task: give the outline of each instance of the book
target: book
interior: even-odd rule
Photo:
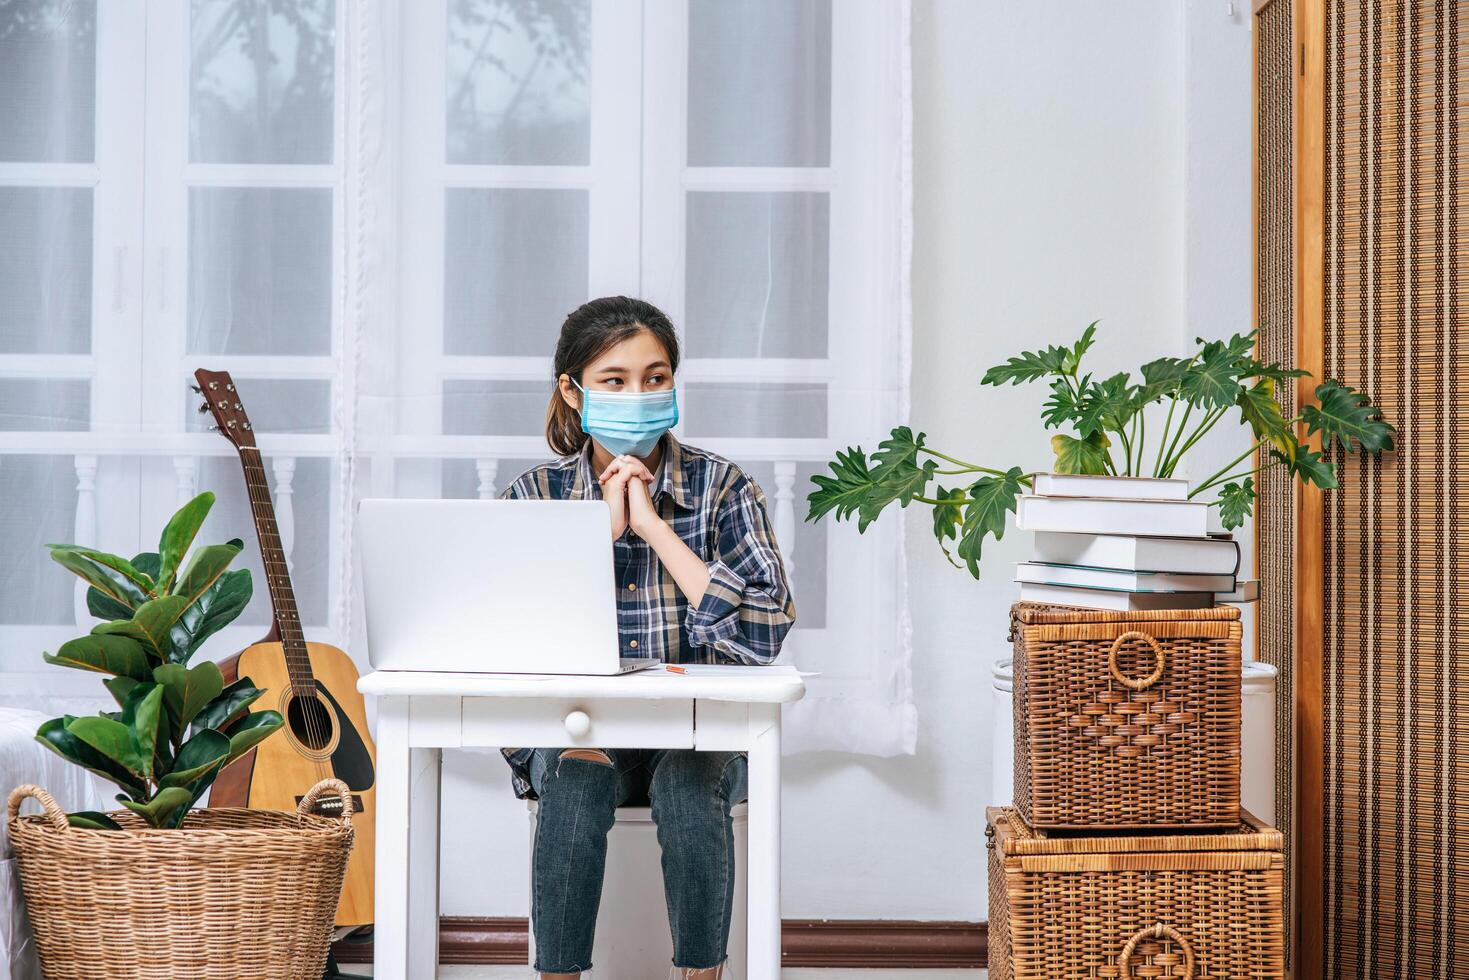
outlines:
[[[1140,593],[1027,583],[1021,583],[1020,595],[1021,601],[1104,609],[1118,611],[1209,608],[1215,604],[1215,595],[1208,592]]]
[[[1192,574],[1130,570],[1037,562],[1017,563],[1015,581],[1050,585],[1083,587],[1114,591],[1153,593],[1194,592],[1233,593],[1237,585],[1233,574]]]
[[[1235,589],[1229,592],[1217,594],[1218,602],[1235,603],[1246,603],[1259,601],[1259,580],[1239,580]]]
[[[1171,572],[1190,574],[1238,575],[1241,553],[1237,542],[1228,537],[1186,538],[1037,531],[1034,536],[1034,559],[1041,562],[1140,571]]]
[[[1170,500],[1187,500],[1189,487],[1186,479],[1123,477],[1104,475],[1061,474],[1039,472],[1032,474],[1032,493],[1039,496],[1089,497],[1123,499]]]
[[[1058,497],[1024,495],[1019,498],[1015,525],[1022,530],[1144,535],[1205,538],[1209,530],[1209,505],[1202,501],[1148,500],[1114,498]]]

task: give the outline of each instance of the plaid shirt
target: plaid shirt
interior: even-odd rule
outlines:
[[[737,465],[713,453],[681,444],[668,432],[663,438],[663,455],[651,495],[654,507],[688,547],[708,563],[710,581],[699,604],[691,606],[652,548],[628,528],[614,542],[614,582],[622,657],[652,657],[666,663],[723,663],[762,665],[773,663],[795,618],[795,607],[761,489]],[[602,499],[601,489],[591,463],[591,440],[581,452],[533,467],[510,484],[500,496],[509,499]],[[534,796],[527,774],[531,748],[502,749],[511,765],[516,796]]]

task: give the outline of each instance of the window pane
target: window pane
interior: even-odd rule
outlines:
[[[476,459],[446,459],[441,461],[441,498],[478,499],[481,476]],[[546,457],[538,459],[494,459],[495,470],[490,488],[492,497],[496,496],[527,470],[549,459],[551,455],[547,449]]]
[[[827,194],[819,192],[692,192],[687,199],[686,333],[689,357],[823,358],[827,353],[829,227]]]
[[[94,160],[96,65],[96,0],[12,0],[0,4],[0,160],[15,162],[90,162]]]
[[[324,458],[298,458],[292,483],[295,536],[292,552],[291,579],[302,622],[308,626],[325,625],[329,617],[328,588],[332,556],[330,536],[330,461]],[[239,461],[235,456],[204,457],[198,461],[197,486],[212,490],[217,498],[198,540],[211,543],[238,537],[248,543],[244,550],[230,567],[251,569],[254,595],[236,623],[261,626],[270,622],[271,606],[255,529]],[[272,493],[276,500],[276,481],[270,456],[263,458]]]
[[[90,424],[90,381],[82,379],[0,378],[0,431],[86,431]],[[0,466],[5,465],[5,459],[0,457]]]
[[[688,162],[689,166],[761,166],[824,167],[830,164],[831,94],[831,0],[692,0],[689,12]]]
[[[795,544],[784,540],[777,542],[789,567],[795,567],[790,585],[797,612],[796,629],[821,629],[826,627],[827,567],[827,530],[831,521],[807,522],[801,519],[805,509],[804,497],[810,487],[810,479],[813,474],[827,472],[824,464],[800,463],[796,465],[792,488],[795,534]],[[766,498],[767,512],[775,519],[777,485],[775,479],[773,462],[739,460],[739,465],[760,487]]]
[[[327,355],[331,353],[332,193],[329,189],[269,188],[193,188],[190,192],[189,336],[188,351],[195,354]]]
[[[544,432],[545,415],[553,385],[552,381],[508,381],[465,379],[444,381],[443,410],[443,433],[448,434],[497,435],[538,435]]]
[[[201,163],[263,163],[286,164],[330,163],[333,159],[334,105],[334,0],[293,0],[289,3],[267,3],[262,0],[191,0],[190,160]]]
[[[91,188],[0,187],[0,353],[78,354],[90,351],[92,303],[93,230],[93,201]]]
[[[243,407],[255,432],[326,434],[332,432],[331,382],[327,380],[271,379],[249,378],[231,375],[237,384]],[[208,431],[214,424],[212,415],[197,411],[202,402],[201,396],[186,385],[184,392],[186,427],[188,431]]]
[[[827,434],[827,394],[825,385],[817,383],[717,383],[695,382],[683,386],[680,396],[680,413],[684,428],[690,437],[782,438],[824,438]]]
[[[456,189],[446,190],[444,349],[447,354],[523,356],[550,356],[565,317],[588,299],[588,194],[582,190]]]
[[[31,624],[72,623],[75,577],[47,559],[46,542],[70,542],[74,539],[77,474],[72,456],[6,455],[0,456],[0,623]],[[91,547],[97,542],[78,542]]]
[[[450,4],[447,44],[447,158],[450,163],[528,165],[588,165],[590,158],[589,86],[590,4],[587,0],[455,0]]]

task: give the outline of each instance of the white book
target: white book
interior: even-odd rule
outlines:
[[[1187,480],[1167,478],[1122,477],[1118,476],[1045,473],[1033,473],[1032,478],[1032,493],[1039,496],[1095,497],[1125,499],[1172,500],[1187,500],[1189,488]]]
[[[1062,586],[1071,586],[1118,591],[1155,593],[1196,592],[1232,593],[1237,585],[1233,574],[1210,575],[1128,570],[1035,562],[1017,563],[1015,581]]]
[[[1205,502],[1072,497],[1051,497],[1024,495],[1019,498],[1016,526],[1023,530],[1188,537],[1205,538],[1209,530],[1209,505]]]
[[[1021,601],[1104,609],[1118,611],[1209,608],[1215,604],[1215,595],[1209,592],[1167,593],[1139,593],[1026,583],[1021,583],[1020,595]]]
[[[1235,589],[1228,592],[1222,593],[1217,596],[1218,601],[1229,603],[1247,603],[1259,601],[1259,580],[1239,580]]]
[[[1040,562],[1140,571],[1172,572],[1194,574],[1238,575],[1241,554],[1238,544],[1230,538],[1212,537],[1207,539],[1037,531],[1034,536],[1034,558]]]

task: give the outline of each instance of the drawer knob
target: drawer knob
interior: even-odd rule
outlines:
[[[591,719],[586,712],[578,709],[571,712],[564,718],[564,725],[569,735],[575,738],[581,738],[589,733],[591,725]]]

